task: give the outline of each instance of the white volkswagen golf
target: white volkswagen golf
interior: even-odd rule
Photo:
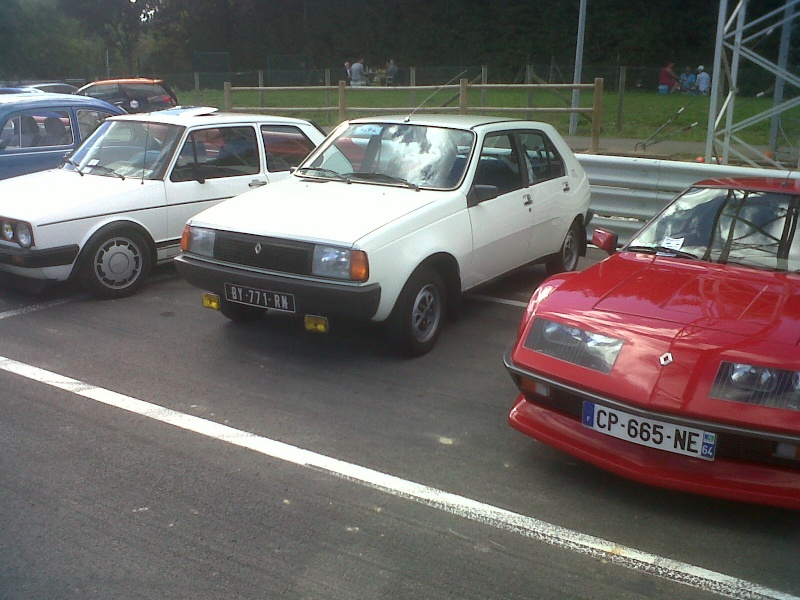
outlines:
[[[264,191],[254,191],[198,214],[188,222],[176,266],[189,282],[206,291],[203,303],[238,321],[271,311],[301,315],[308,329],[326,331],[329,319],[350,319],[385,323],[398,348],[408,355],[424,354],[434,346],[446,316],[457,310],[459,294],[526,264],[544,261],[551,272],[574,270],[585,249],[589,207],[589,183],[582,167],[555,128],[543,123],[478,116],[417,115],[352,120],[341,125],[288,178]]]
[[[101,298],[119,298],[137,291],[153,266],[176,257],[185,221],[204,209],[249,190],[285,178],[325,136],[323,131],[307,121],[277,116],[217,113],[215,108],[196,107],[109,118],[69,157],[62,168],[16,177],[0,181],[0,271],[46,282],[77,278],[85,288]]]

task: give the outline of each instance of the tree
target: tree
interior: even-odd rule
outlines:
[[[123,58],[128,74],[138,74],[137,54],[144,24],[148,22],[158,10],[162,2],[161,0],[60,0],[65,12],[79,20],[88,32],[98,35],[106,44],[107,49],[116,51]]]

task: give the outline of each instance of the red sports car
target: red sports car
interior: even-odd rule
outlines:
[[[522,432],[592,464],[643,483],[729,499],[800,509],[800,197],[800,179],[704,180],[680,195],[617,252],[617,235],[597,229],[592,241],[612,256],[583,272],[565,273],[548,279],[534,292],[521,323],[516,343],[505,356],[505,364],[520,391],[508,419],[511,425]]]

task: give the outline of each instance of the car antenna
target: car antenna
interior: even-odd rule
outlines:
[[[435,90],[408,115],[404,120],[405,123],[409,122],[410,118],[423,106],[437,93],[444,87],[448,85],[465,74],[468,71],[465,69],[454,77],[444,84],[440,86]]]

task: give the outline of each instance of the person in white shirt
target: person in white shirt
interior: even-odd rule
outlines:
[[[697,69],[696,86],[699,93],[703,95],[707,95],[710,93],[711,83],[711,79],[709,75],[705,70],[704,66],[700,65]]]
[[[350,73],[351,77],[351,85],[356,86],[363,86],[367,84],[366,78],[364,75],[365,68],[364,70],[363,58],[359,58],[358,60],[351,65]]]

